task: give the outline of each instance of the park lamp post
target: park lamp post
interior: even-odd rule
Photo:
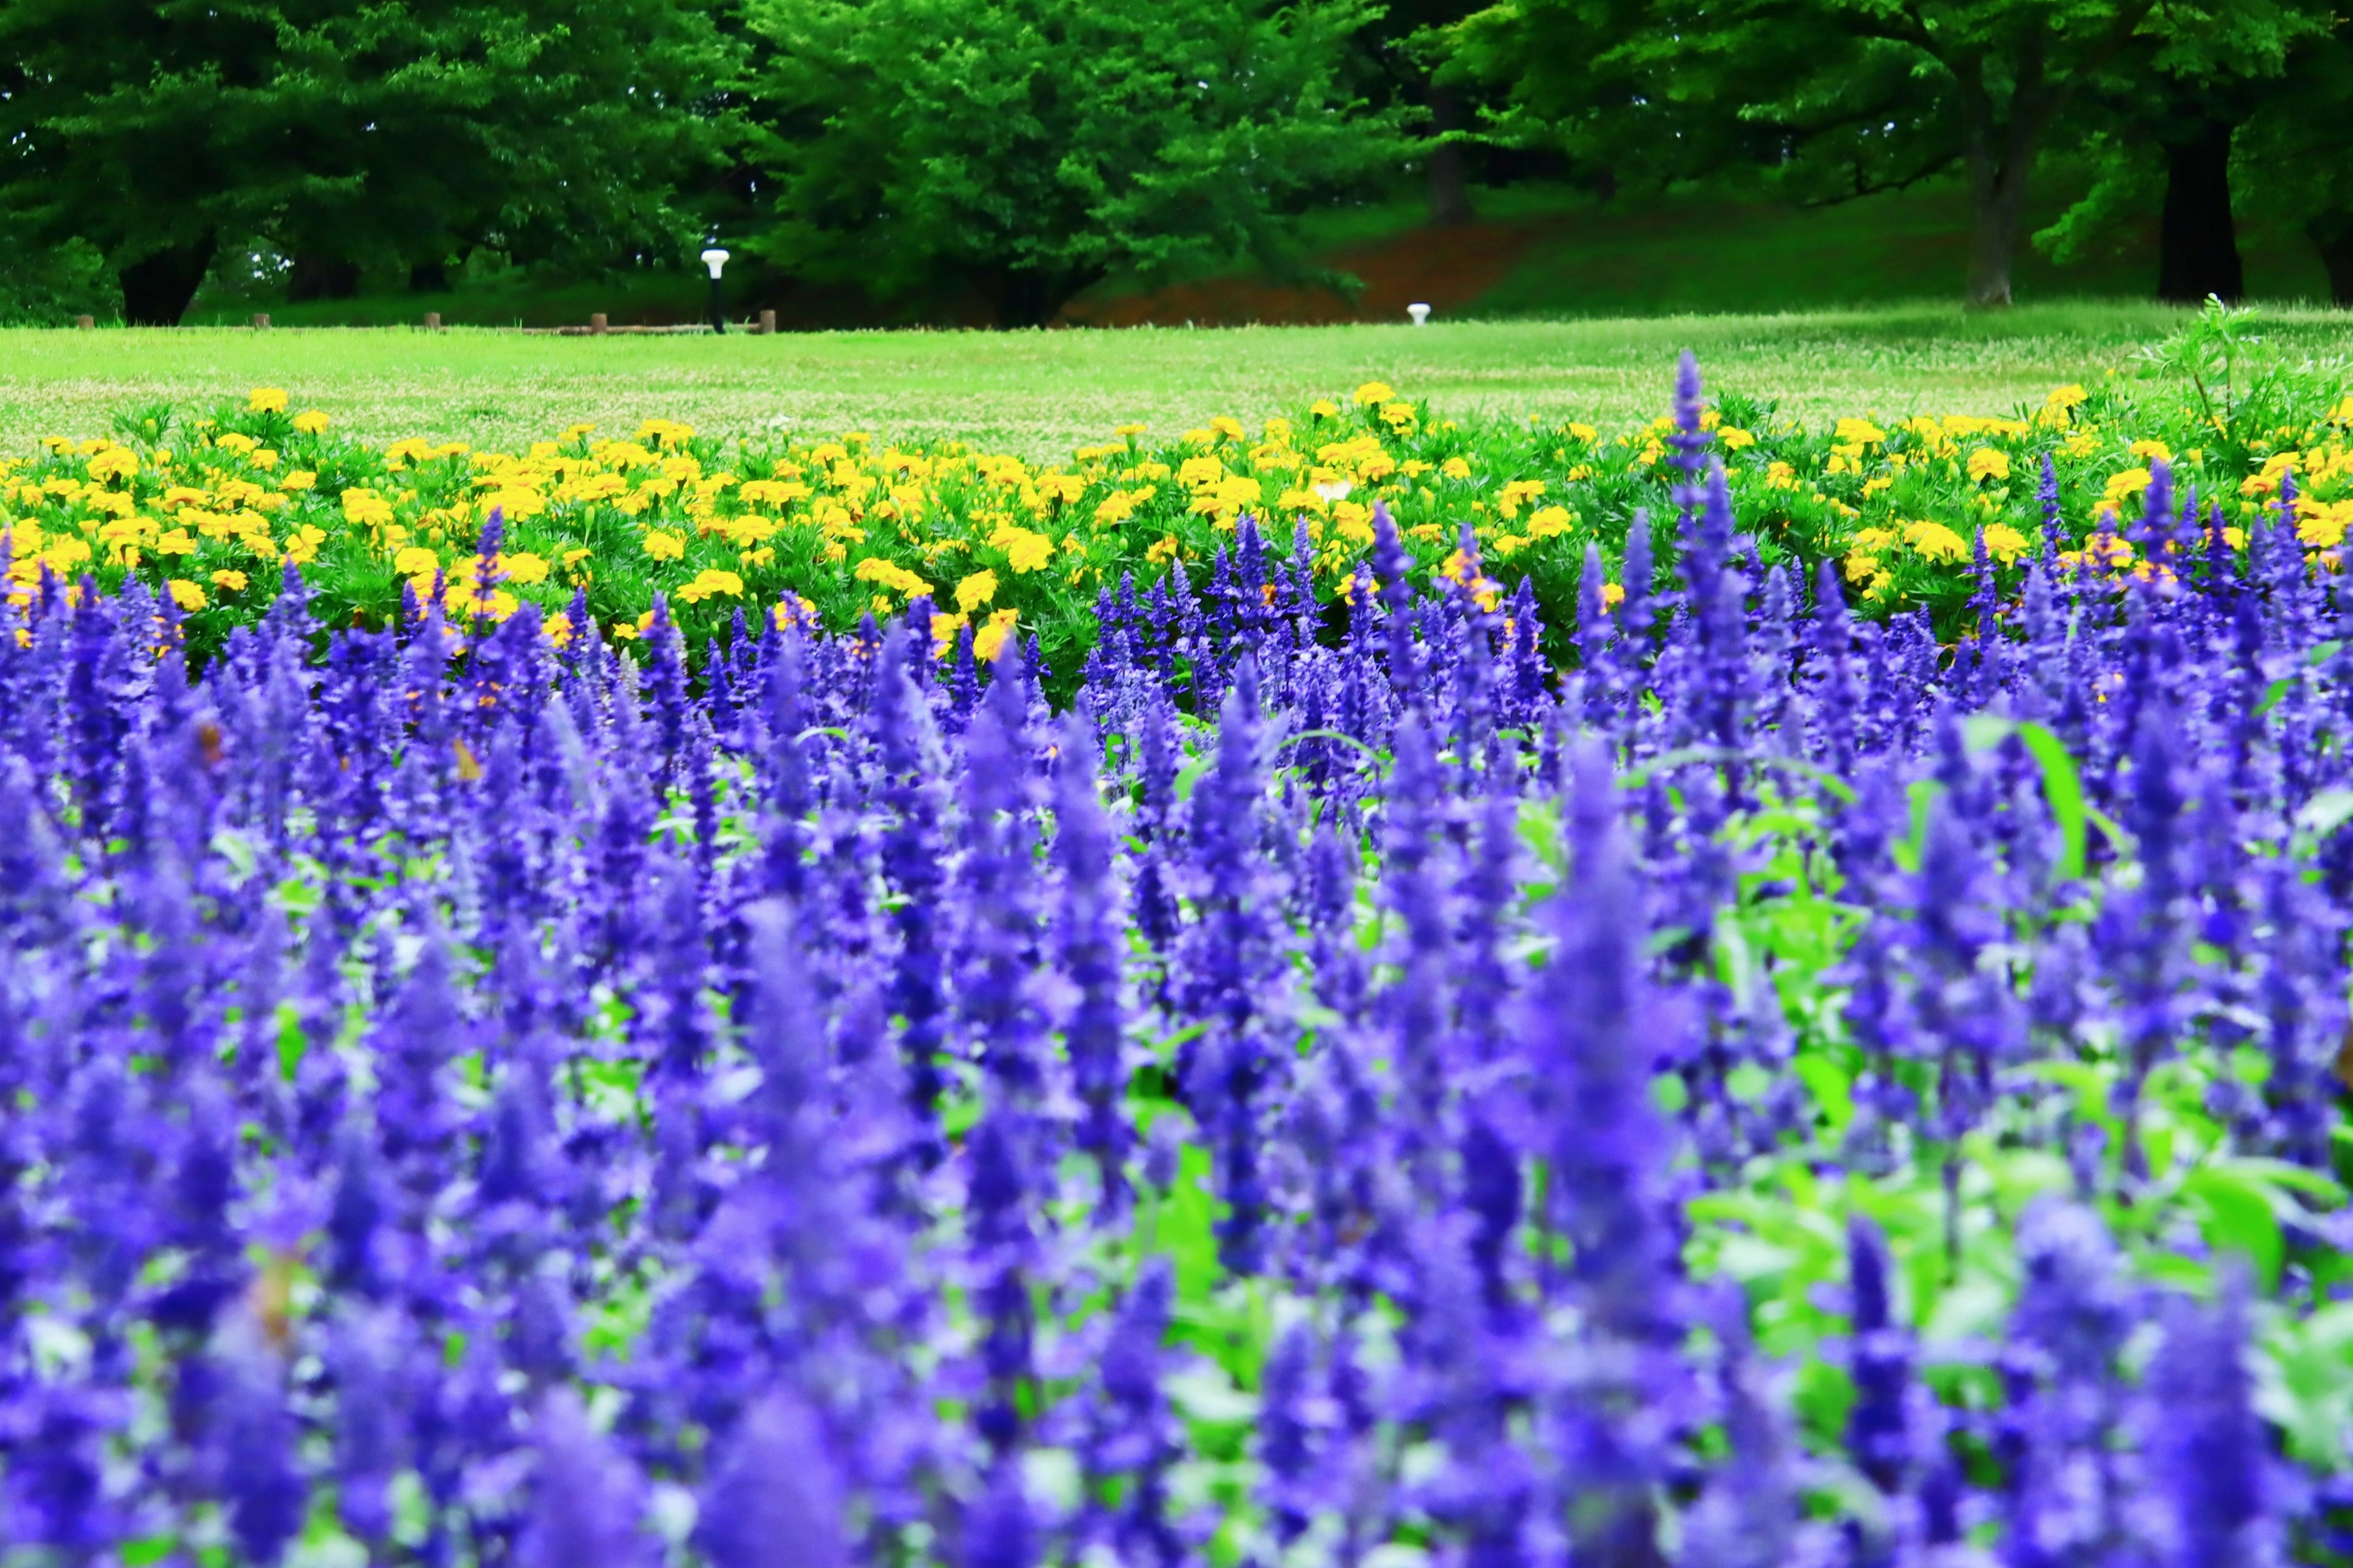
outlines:
[[[723,267],[730,258],[730,251],[718,246],[715,231],[700,255],[700,260],[707,267],[711,285],[710,306],[710,322],[715,333],[724,334],[723,300],[722,278]]]

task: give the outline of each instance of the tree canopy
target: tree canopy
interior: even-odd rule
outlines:
[[[1451,30],[1455,71],[1508,88],[1514,132],[1557,137],[1573,150],[1622,161],[1663,181],[1737,168],[1818,199],[1865,195],[1959,168],[1972,194],[1973,223],[1966,291],[1973,304],[2007,304],[2028,188],[2050,137],[2072,117],[2190,143],[2203,117],[2249,84],[2279,79],[2296,47],[2327,37],[2335,18],[2319,0],[1506,0]],[[2118,110],[2129,100],[2151,110],[2136,118]]]
[[[675,179],[707,130],[691,111],[693,97],[727,66],[721,37],[705,10],[668,0],[7,0],[0,5],[0,123],[12,156],[0,172],[0,200],[37,240],[87,239],[118,270],[128,321],[175,322],[223,244],[260,237],[331,268],[390,258],[425,267],[485,239],[519,248],[619,247],[660,228]]]
[[[2342,299],[2353,303],[2353,184],[2343,146],[2353,112],[2353,50],[2328,0],[0,0],[0,308],[46,310],[110,278],[131,322],[175,322],[206,280],[249,245],[284,267],[294,299],[353,294],[365,273],[434,289],[470,255],[578,275],[628,265],[687,266],[708,223],[781,291],[803,284],[869,318],[1039,323],[1107,277],[1156,280],[1250,262],[1294,279],[1311,277],[1294,220],[1335,198],[1393,191],[1415,166],[1428,171],[1432,222],[1471,218],[1465,147],[1533,148],[1600,191],[1710,181],[1808,203],[1838,202],[1957,174],[1972,195],[1966,297],[2006,303],[2037,176],[2053,145],[2093,174],[2088,193],[2033,242],[2063,258],[2158,217],[2161,296],[2189,300],[2241,289],[2233,208],[2250,200],[2309,236]]]
[[[1404,158],[1393,112],[1367,112],[1344,79],[1347,39],[1376,14],[1368,0],[1309,0],[1278,10],[1245,0],[746,0],[745,19],[765,47],[748,110],[762,127],[761,162],[773,173],[776,223],[756,248],[794,276],[855,286],[901,307],[934,302],[944,284],[970,288],[998,325],[1041,324],[1075,294],[1119,268],[1152,275],[1244,256],[1280,266],[1291,261],[1283,218]]]

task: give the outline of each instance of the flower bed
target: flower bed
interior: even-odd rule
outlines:
[[[1671,420],[1628,431],[1450,417],[1373,383],[1252,430],[1230,416],[1157,443],[1134,426],[1058,465],[854,434],[835,441],[724,440],[658,418],[621,439],[578,426],[519,455],[406,439],[378,449],[339,437],[326,411],[292,412],[285,391],[265,388],[208,419],[124,418],[117,439],[50,440],[40,458],[7,464],[0,480],[19,602],[46,570],[113,592],[132,578],[175,602],[200,652],[263,614],[294,565],[325,625],[383,626],[440,587],[453,618],[501,617],[533,601],[558,642],[593,617],[611,638],[642,635],[658,592],[694,644],[781,604],[806,607],[838,632],[928,598],[943,654],[968,625],[986,654],[1016,626],[1069,678],[1092,646],[1103,595],[1167,589],[1219,616],[1286,573],[1326,607],[1329,632],[1372,544],[1375,506],[1394,516],[1419,580],[1454,575],[1504,595],[1525,581],[1551,626],[1573,628],[1589,549],[1616,594],[1630,531],[1647,515],[1657,584],[1672,580]],[[2156,459],[2203,500],[2196,521],[2236,541],[2292,468],[2304,541],[2331,562],[2353,514],[2353,398],[2336,374],[2283,370],[2231,404],[2140,378],[2061,388],[2017,418],[1852,416],[1814,431],[1737,398],[1698,416],[1761,559],[1800,575],[1836,557],[1863,614],[1927,606],[1948,636],[1975,587],[1971,558],[1981,540],[2001,591],[2015,595],[2026,557],[2045,543],[2116,572],[2147,567],[2129,541]],[[493,560],[478,552],[491,513],[502,519]]]
[[[1405,539],[1378,527],[1339,636],[1295,574],[1244,615],[1166,623],[1112,605],[1071,709],[1057,716],[1019,638],[943,675],[924,626],[838,633],[795,616],[690,654],[666,612],[623,658],[598,628],[552,639],[536,600],[453,637],[444,593],[391,629],[317,629],[302,574],[195,679],[166,600],[38,586],[0,662],[0,1486],[11,1546],[58,1559],[629,1563],[1423,1563],[2252,1562],[2340,1554],[2353,1391],[2341,1089],[2353,851],[2353,639],[2288,482],[2224,539],[2154,456],[2122,535],[2146,573],[2033,542],[2013,595],[1986,563],[1947,648],[1921,608],[1857,618],[1841,558],[1801,584],[1742,522],[1691,382],[1662,441],[1676,563],[1564,627],[1576,668],[1551,664],[1536,616],[1465,572],[1416,585]]]

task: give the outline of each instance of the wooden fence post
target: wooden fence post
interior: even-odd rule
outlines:
[[[591,335],[606,335],[608,331],[608,318],[606,312],[596,312],[592,314],[589,324]]]
[[[77,315],[76,321],[77,328],[82,330],[90,330],[95,328],[94,317],[88,314]]]
[[[442,330],[442,318],[438,311],[430,311],[426,313],[424,321],[425,329],[430,331],[438,331]]]
[[[763,335],[774,335],[777,331],[777,312],[772,309],[764,309],[759,312],[758,322],[758,332]]]
[[[255,330],[267,330],[270,325],[270,319],[269,314],[265,312],[258,312],[253,315],[252,325]]]

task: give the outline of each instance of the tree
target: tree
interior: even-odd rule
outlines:
[[[718,63],[715,32],[700,6],[656,0],[0,0],[1,120],[11,158],[0,170],[0,206],[46,242],[79,237],[96,245],[119,274],[127,320],[165,325],[180,319],[223,241],[267,235],[295,255],[301,286],[331,291],[347,286],[361,261],[439,262],[455,244],[554,228],[572,237],[647,227],[670,184],[645,178],[694,132],[686,96]]]
[[[1510,84],[1520,117],[1641,154],[1665,178],[1746,165],[1817,199],[1896,187],[1959,166],[1973,198],[1967,297],[1973,305],[2008,304],[2024,204],[2037,161],[2055,125],[2085,96],[2116,80],[2139,80],[2158,66],[2180,19],[2150,0],[1514,0],[1476,16],[1455,33],[1461,69]],[[2272,0],[2212,0],[2215,33],[2237,38],[2261,31],[2261,17],[2285,9]]]
[[[2158,298],[2193,305],[2210,297],[2233,302],[2244,293],[2243,270],[2236,241],[2232,191],[2233,147],[2242,128],[2283,93],[2297,102],[2294,122],[2327,124],[2326,115],[2312,121],[2314,82],[2284,83],[2293,58],[2326,52],[2335,18],[2316,5],[2240,3],[2213,8],[2168,10],[2133,68],[2094,84],[2083,108],[2097,173],[2092,190],[2037,240],[2062,256],[2081,250],[2092,236],[2156,202],[2159,211]],[[2342,145],[2342,131],[2331,131],[2327,140]]]
[[[1287,219],[1317,200],[1398,167],[1410,154],[1392,112],[1369,112],[1344,89],[1346,41],[1373,14],[1367,0],[1304,0],[1278,12],[1246,0],[746,0],[745,19],[768,49],[752,84],[780,221],[752,247],[788,274],[814,282],[852,285],[904,313],[936,306],[952,288],[971,287],[999,326],[1042,325],[1076,294],[1120,268],[1151,276],[1246,256],[1277,267],[1292,264]]]
[[[2353,309],[2353,159],[2348,159],[2346,126],[2353,125],[2353,37],[2342,28],[2295,51],[2284,79],[2250,117],[2237,139],[2234,164],[2253,207],[2297,222],[2318,252],[2336,304]]]

